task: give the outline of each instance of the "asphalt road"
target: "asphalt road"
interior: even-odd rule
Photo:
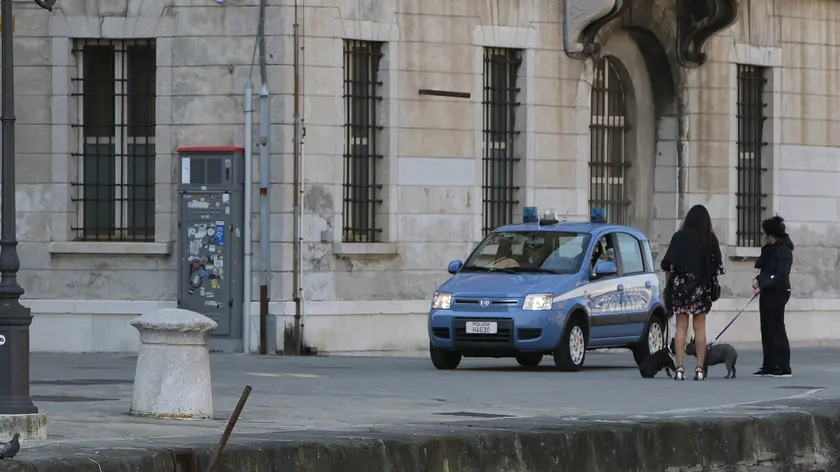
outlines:
[[[629,352],[589,353],[584,371],[573,373],[556,372],[549,357],[537,369],[522,369],[511,359],[485,360],[465,359],[456,371],[437,371],[426,358],[351,357],[264,357],[218,354],[211,356],[216,420],[196,421],[143,419],[128,416],[136,360],[133,356],[104,354],[74,355],[33,355],[31,367],[32,395],[41,412],[48,414],[48,442],[161,437],[186,437],[221,433],[245,384],[254,388],[236,429],[237,433],[313,429],[347,430],[379,428],[389,425],[442,422],[503,417],[620,415],[681,415],[707,409],[723,409],[786,398],[840,398],[840,349],[794,349],[792,379],[755,378],[750,375],[759,364],[759,351],[740,352],[738,378],[724,381],[725,367],[711,366],[708,380],[675,382],[661,373],[656,379],[642,379]]]

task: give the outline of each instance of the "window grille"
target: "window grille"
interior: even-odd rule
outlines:
[[[93,241],[109,240],[154,241],[156,52],[154,40],[121,40],[85,39],[75,41],[73,49],[77,70],[71,94],[76,101],[77,118],[74,125],[79,137],[78,151],[73,154],[78,170],[73,186],[72,200],[77,204],[77,223],[71,226],[75,239]]]
[[[767,68],[749,65],[737,65],[737,138],[738,152],[737,175],[737,245],[744,247],[756,247],[761,245],[761,222],[766,209],[762,182],[766,169],[763,165],[762,150],[765,145],[763,133],[766,104],[764,98]]]
[[[519,134],[515,120],[517,108],[520,104],[516,98],[520,90],[517,86],[517,75],[521,62],[521,50],[502,48],[484,48],[483,89],[483,174],[482,191],[483,213],[483,231],[485,235],[496,228],[513,222],[514,211],[519,203],[517,196],[519,188],[516,184],[515,173],[519,160],[516,151],[515,140]]]
[[[626,95],[618,69],[609,58],[599,58],[595,63],[591,99],[590,143],[590,194],[589,198],[590,208],[605,208],[608,222],[616,224],[628,224],[628,209],[630,202],[627,193],[626,177],[627,169],[630,165],[626,148],[627,120]]]
[[[352,40],[344,40],[345,143],[343,185],[343,242],[379,242],[382,231],[377,220],[378,207],[383,201],[381,196],[382,184],[378,181],[377,164],[383,157],[379,152],[379,134],[382,129],[378,122],[378,108],[382,99],[380,89],[383,83],[378,77],[383,43]]]

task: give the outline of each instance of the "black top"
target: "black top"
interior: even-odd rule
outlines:
[[[695,275],[701,283],[710,283],[717,272],[717,268],[722,262],[722,257],[719,242],[714,233],[710,233],[710,237],[704,244],[700,236],[695,232],[681,229],[673,235],[663,260],[663,265],[668,264],[675,266]]]
[[[785,291],[790,290],[790,273],[793,257],[794,245],[787,234],[772,244],[767,244],[762,247],[760,255],[755,264],[755,268],[761,270],[756,279],[761,291]]]

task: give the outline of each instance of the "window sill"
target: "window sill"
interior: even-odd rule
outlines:
[[[394,243],[359,243],[337,242],[333,244],[333,254],[337,256],[368,256],[393,257],[398,255],[397,245]]]
[[[172,243],[143,242],[106,242],[84,241],[70,241],[68,242],[52,242],[48,244],[48,252],[52,254],[88,254],[111,255],[134,255],[157,256],[165,256],[170,255],[172,251]]]
[[[761,247],[732,247],[730,253],[729,258],[733,260],[744,261],[757,259],[760,255],[761,251]]]

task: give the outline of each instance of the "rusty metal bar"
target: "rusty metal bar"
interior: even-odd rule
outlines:
[[[230,436],[249,396],[252,389],[251,385],[246,385],[234,410],[230,418],[226,428],[221,438],[216,451],[206,472],[213,472],[229,439]]]

